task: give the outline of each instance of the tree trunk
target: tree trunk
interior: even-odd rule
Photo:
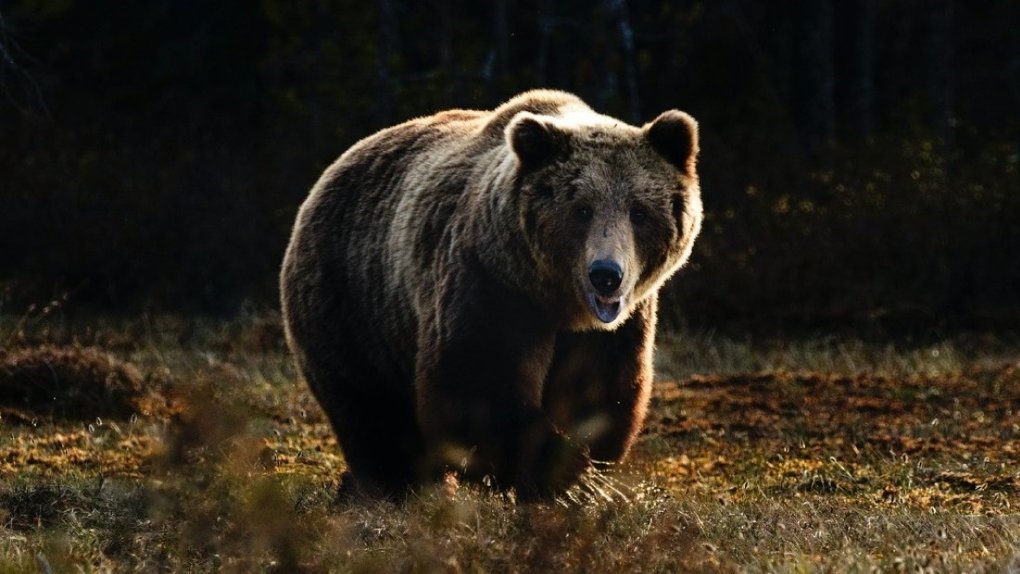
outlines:
[[[536,76],[539,86],[544,87],[548,86],[548,56],[550,37],[553,30],[553,20],[551,14],[548,0],[539,0],[537,12],[538,16],[539,40],[536,68]]]
[[[931,0],[928,4],[928,89],[930,101],[930,124],[942,147],[942,151],[946,152],[953,144],[953,117],[954,101],[952,55],[952,38],[951,29],[953,17],[953,9],[952,0]]]
[[[387,125],[392,121],[395,114],[395,93],[396,89],[391,62],[397,50],[397,25],[392,0],[378,0],[378,21],[377,56],[376,61],[378,78],[380,85],[380,93],[377,113],[379,117],[380,125]]]
[[[453,63],[453,21],[451,0],[439,0],[439,39],[441,76],[443,83],[443,92],[448,103],[458,93],[459,75]]]
[[[495,65],[496,75],[501,81],[505,81],[505,77],[509,68],[508,64],[509,54],[509,40],[508,9],[507,0],[494,0]]]
[[[624,81],[627,90],[628,120],[632,123],[638,123],[641,118],[637,79],[636,54],[633,29],[630,20],[629,11],[625,0],[607,0],[609,11],[620,32],[623,47]]]
[[[873,0],[854,0],[853,5],[853,20],[851,28],[850,65],[849,107],[850,111],[848,118],[852,125],[850,132],[855,139],[866,142],[873,136],[874,75],[873,68],[874,49],[873,10]]]
[[[796,71],[798,76],[796,94],[797,107],[808,145],[812,149],[816,149],[832,141],[835,135],[834,74],[834,36],[833,0],[801,0],[799,8],[799,28],[797,36],[800,42],[797,52],[798,65]]]

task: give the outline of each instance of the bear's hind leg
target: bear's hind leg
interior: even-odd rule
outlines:
[[[322,386],[311,385],[316,395],[331,423],[350,472],[345,474],[344,481],[354,478],[353,491],[374,497],[401,498],[414,486],[430,479],[423,470],[424,444],[415,416],[413,400],[398,384],[363,371],[357,376],[343,380],[333,379],[331,392],[322,392]],[[344,483],[341,490],[348,491],[353,485]]]

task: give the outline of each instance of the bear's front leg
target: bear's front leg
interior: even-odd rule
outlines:
[[[544,314],[527,302],[497,286],[472,277],[466,284],[452,277],[441,287],[434,315],[420,321],[416,375],[418,418],[427,441],[435,471],[454,469],[475,480],[490,476],[502,487],[512,486],[524,498],[556,494],[568,488],[589,465],[584,447],[572,442],[554,426],[541,407],[543,382],[554,351],[555,331],[545,323]]]
[[[560,334],[557,339],[554,356],[545,386],[544,408],[556,426],[569,434],[575,441],[588,446],[591,458],[597,461],[616,462],[625,457],[642,427],[650,398],[654,375],[652,361],[656,320],[657,299],[654,295],[637,305],[629,319],[614,331],[596,331]]]

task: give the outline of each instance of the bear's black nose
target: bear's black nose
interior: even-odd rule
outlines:
[[[623,279],[623,272],[620,266],[615,262],[608,260],[596,260],[590,266],[588,271],[590,281],[600,295],[607,296],[615,292],[619,287]]]

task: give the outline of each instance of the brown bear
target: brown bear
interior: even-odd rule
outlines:
[[[639,129],[595,112],[573,94],[538,89],[519,95],[492,111],[453,110],[415,119],[379,132],[356,143],[323,173],[299,211],[281,273],[283,314],[289,342],[302,373],[331,422],[359,491],[392,496],[453,471],[470,478],[485,477],[524,496],[551,495],[568,488],[592,461],[620,461],[642,426],[650,396],[658,290],[688,257],[703,215],[695,164],[698,151],[697,124],[688,114],[671,109]]]

